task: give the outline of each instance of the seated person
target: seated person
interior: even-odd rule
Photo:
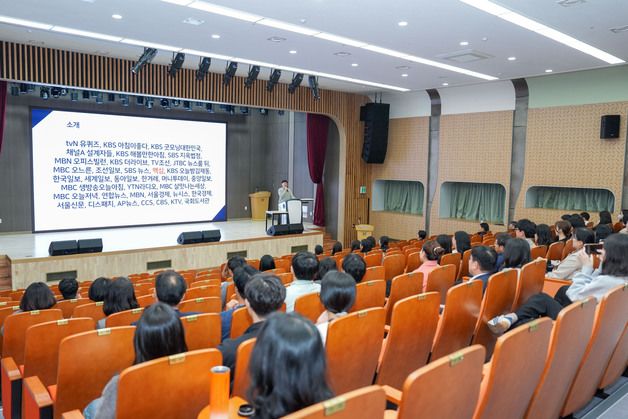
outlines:
[[[42,282],[36,282],[29,285],[26,289],[20,301],[18,310],[14,311],[11,315],[30,311],[52,309],[57,302],[54,294],[46,284]],[[4,324],[0,329],[0,335],[4,335]]]
[[[610,212],[605,210],[599,212],[599,222],[598,226],[601,225],[605,225],[603,224],[609,225],[612,229],[613,225],[612,216]]]
[[[351,248],[351,252],[355,251],[360,250],[361,246],[361,242],[357,240],[352,240],[350,248]]]
[[[221,312],[221,341],[228,339],[230,337],[233,312],[240,308],[245,307],[245,287],[251,277],[259,272],[252,267],[247,265],[247,266],[236,268],[233,274],[233,278],[235,287],[235,300],[231,300],[226,304],[225,311]]]
[[[257,336],[264,322],[269,315],[277,311],[282,307],[286,294],[286,289],[277,276],[265,274],[257,274],[252,277],[246,285],[244,290],[245,296],[245,305],[252,318],[253,322],[240,337],[225,339],[217,348],[222,353],[223,359],[223,365],[229,367],[233,372],[236,362],[237,348],[244,341]],[[230,378],[233,380],[233,373]]]
[[[591,230],[581,227],[576,229],[572,241],[573,245],[573,249],[571,253],[556,265],[552,271],[546,274],[546,277],[558,279],[572,279],[575,274],[582,269],[583,266],[578,253],[585,248],[585,244],[594,244],[594,234]]]
[[[424,230],[419,230],[417,234],[419,240],[425,240],[427,237],[427,232]]]
[[[365,275],[367,267],[365,262],[362,257],[356,254],[349,254],[343,258],[342,267],[343,271],[348,274],[354,279],[356,283],[360,283]]]
[[[247,265],[246,259],[241,256],[231,256],[225,265],[221,274],[223,279],[232,278],[234,270],[238,267],[242,267]],[[221,301],[224,308],[227,298],[230,298],[225,294],[227,293],[228,281],[221,282]]]
[[[571,238],[572,232],[572,226],[570,222],[566,220],[561,220],[555,223],[555,229],[557,236],[557,241],[564,243]]]
[[[320,261],[319,260],[319,264],[318,271],[316,275],[316,280],[321,281],[326,274],[331,271],[337,271],[337,267],[336,260],[332,258],[328,257]]]
[[[379,241],[380,247],[384,253],[385,252],[388,250],[390,241],[389,237],[384,235],[385,236],[381,236]]]
[[[135,359],[133,365],[138,364],[166,356],[187,352],[184,334],[184,330],[178,315],[169,305],[157,302],[144,310],[137,324],[134,339]],[[119,375],[114,375],[105,387],[100,398],[94,400],[86,407],[83,413],[86,419],[115,419],[117,399]]]
[[[112,281],[108,278],[100,277],[93,281],[89,288],[88,293],[88,297],[91,301],[96,302],[104,301],[105,296]]]
[[[554,298],[544,293],[535,294],[528,299],[516,312],[498,316],[488,321],[488,326],[493,333],[500,334],[510,329],[540,317],[549,317],[555,320],[562,309],[572,303],[593,296],[598,301],[608,292],[615,287],[626,284],[628,280],[628,235],[614,234],[607,238],[600,253],[601,267],[593,271],[593,258],[582,249],[578,253],[583,269],[574,275],[572,285],[567,285],[559,289]]]
[[[129,279],[125,277],[120,277],[112,282],[105,297],[103,307],[103,311],[106,316],[123,311],[138,308],[140,308],[136,298],[133,285]],[[100,329],[105,328],[106,318],[98,321],[97,328]]]
[[[506,270],[515,269],[519,270],[526,264],[530,262],[530,246],[526,239],[518,238],[511,238],[506,244],[503,252],[504,258],[504,263],[501,270]]]
[[[512,239],[511,235],[507,233],[502,232],[496,234],[495,239],[495,251],[497,252],[496,271],[500,271],[502,269],[504,261],[504,257],[503,253],[508,240]]]
[[[275,262],[273,257],[269,255],[264,255],[260,258],[260,262],[259,269],[262,272],[276,269],[276,267]]]
[[[578,214],[572,214],[569,219],[570,224],[572,225],[573,229],[580,228],[584,228],[586,227],[586,223],[582,217]]]
[[[481,229],[477,234],[481,236],[482,237],[487,234],[490,233],[490,228],[489,224],[485,222],[481,222],[480,225]]]
[[[603,242],[606,238],[612,234],[613,234],[613,230],[607,225],[603,224],[598,226],[594,229],[595,235],[595,242],[598,243]]]
[[[440,247],[444,250],[444,254],[448,254],[452,253],[453,247],[453,241],[451,236],[445,234],[441,234],[437,236],[436,241]]]
[[[579,214],[583,219],[587,228],[592,227],[593,227],[594,223],[593,222],[590,218],[591,218],[589,213],[587,212],[582,212]]]
[[[326,370],[326,355],[319,334],[311,323],[296,313],[287,314],[277,313],[269,317],[260,330],[250,360],[250,385],[247,398],[255,409],[255,418],[279,418],[314,404],[330,399],[333,395],[328,384]]]
[[[495,267],[497,258],[497,254],[494,250],[487,246],[476,246],[472,248],[468,264],[468,269],[471,276],[472,274],[471,280],[481,280],[483,283],[483,294],[486,289],[490,277],[495,271]]]
[[[544,246],[549,247],[553,242],[550,229],[547,224],[538,224],[536,230],[535,238],[535,242],[537,246]]]
[[[314,249],[314,252],[316,256],[321,255],[324,253],[324,249],[322,245],[316,245]]]
[[[80,296],[77,296],[79,285],[77,280],[73,278],[63,278],[59,283],[59,290],[62,295],[62,300],[68,300],[80,298]]]
[[[337,253],[341,253],[343,250],[342,242],[336,241],[333,246],[332,248],[331,255],[333,256],[337,254]]]
[[[285,302],[287,312],[294,311],[294,304],[297,297],[306,294],[320,291],[320,283],[316,281],[316,276],[318,269],[318,261],[315,255],[309,252],[299,252],[292,258],[292,269],[295,279],[287,289]]]
[[[321,336],[322,341],[324,346],[326,340],[327,332],[330,322],[337,318],[347,315],[355,302],[356,294],[356,282],[348,273],[334,271],[326,275],[321,283],[320,300],[326,310],[318,317],[316,325]]]
[[[456,231],[452,239],[452,247],[454,253],[459,253],[463,255],[465,251],[471,249],[471,239],[468,233],[464,231]]]
[[[361,240],[361,253],[367,253],[371,251],[373,249],[374,245],[368,238]]]
[[[537,246],[535,245],[534,239],[536,232],[536,224],[531,221],[527,219],[520,219],[516,224],[515,233],[517,238],[524,239],[528,244],[530,248]]]
[[[157,300],[172,307],[179,316],[180,317],[197,314],[196,312],[180,312],[178,308],[179,304],[184,298],[187,288],[187,284],[183,277],[180,274],[173,270],[167,270],[158,274],[155,281],[155,296]]]
[[[429,240],[423,244],[420,254],[420,259],[422,263],[414,272],[419,272],[423,274],[423,279],[422,292],[426,292],[427,282],[427,278],[430,272],[437,268],[441,257],[445,254],[445,251],[436,240]]]

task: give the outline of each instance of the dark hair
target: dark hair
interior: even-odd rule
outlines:
[[[434,240],[429,240],[423,244],[422,249],[426,256],[428,260],[435,261],[433,260],[439,261],[442,256],[445,252],[444,248],[440,245],[438,241]]]
[[[238,256],[233,256],[228,259],[227,264],[228,269],[233,273],[234,270],[238,267],[242,267],[246,265],[247,265],[246,259],[244,257],[237,255]]]
[[[273,257],[269,255],[263,255],[260,260],[259,269],[259,270],[263,272],[264,271],[272,270],[276,268],[275,262]]]
[[[513,238],[507,242],[503,253],[504,255],[504,268],[519,268],[530,262],[530,245],[526,240],[519,238]]]
[[[327,257],[322,260],[319,263],[318,271],[316,277],[317,281],[321,281],[328,272],[333,271],[337,271],[337,264],[335,259]]]
[[[299,252],[292,258],[292,267],[294,274],[297,279],[306,280],[315,280],[318,269],[318,260],[315,255],[310,252]]]
[[[538,224],[536,228],[536,233],[537,239],[536,244],[540,246],[549,246],[553,242],[550,229],[547,224]]]
[[[589,221],[590,219],[590,214],[587,212],[581,212],[580,215],[584,220]]]
[[[424,240],[427,236],[427,232],[424,230],[420,230],[419,229],[418,234],[419,239]]]
[[[335,314],[343,312],[348,312],[352,307],[355,301],[356,295],[356,282],[348,273],[334,271],[326,275],[323,279],[321,283],[320,300],[327,311]]]
[[[243,298],[245,297],[245,292],[246,286],[251,277],[259,272],[251,266],[247,265],[245,266],[236,268],[233,274],[233,279],[235,287],[239,295]]]
[[[166,356],[187,352],[184,330],[178,315],[174,309],[165,303],[157,302],[145,308],[137,324],[134,337],[135,357],[134,364],[137,364]]]
[[[187,289],[187,284],[183,277],[178,273],[172,270],[167,270],[156,275],[155,286],[157,300],[171,306],[177,306],[181,301]]]
[[[332,249],[332,253],[331,251],[332,256],[336,254],[337,253],[342,252],[343,248],[342,242],[336,241],[333,246]]]
[[[76,297],[78,291],[79,285],[77,280],[73,278],[63,278],[59,283],[59,290],[65,300],[77,298]]]
[[[328,385],[326,371],[327,367],[325,350],[319,333],[314,325],[296,313],[276,313],[269,317],[264,323],[258,334],[249,365],[251,384],[246,396],[255,409],[255,418],[266,419],[275,419],[328,399],[334,396]]]
[[[443,254],[447,254],[452,252],[452,239],[449,235],[443,234],[441,234],[436,237],[436,241],[440,247],[444,250]],[[436,260],[434,259],[429,259],[432,260]]]
[[[489,224],[485,222],[481,222],[483,223],[480,223],[480,226],[484,233],[485,233],[489,232],[490,228]]]
[[[572,214],[569,219],[570,224],[571,224],[574,229],[577,228],[583,227],[587,226],[583,218],[578,214]]]
[[[351,253],[347,255],[343,258],[342,267],[343,271],[350,275],[354,279],[356,283],[360,283],[365,275],[367,266],[363,258],[356,254]]]
[[[104,299],[103,311],[106,316],[119,312],[140,307],[139,306],[134,291],[133,285],[129,279],[125,277],[119,277],[110,284],[109,289]]]
[[[25,312],[29,311],[50,309],[56,304],[56,300],[54,294],[46,284],[42,282],[36,282],[29,285],[26,289],[22,297],[19,305],[20,309]]]
[[[536,231],[536,226],[533,222],[528,219],[520,219],[516,224],[516,229],[523,232],[526,238],[528,238],[533,239],[535,235]]]
[[[491,248],[483,245],[472,247],[470,256],[474,261],[478,263],[482,272],[494,272],[496,267],[497,255],[495,251]]]
[[[570,222],[566,220],[561,220],[557,222],[556,221],[555,228],[558,233],[559,230],[564,234],[566,238],[570,238],[572,230],[572,226]]]
[[[569,221],[569,219],[571,216],[571,214],[565,214],[561,215],[561,220],[565,221]]]
[[[92,282],[88,291],[88,296],[91,301],[98,302],[104,301],[104,299],[108,291],[110,285],[112,281],[108,278],[104,277],[100,277]]]
[[[351,246],[351,251],[359,250],[361,246],[361,242],[357,240],[353,240],[351,243],[350,248]]]
[[[628,277],[628,250],[628,235],[624,234],[612,234],[606,238],[603,245],[605,251],[604,260],[602,264],[601,274],[618,277]]]
[[[604,240],[613,233],[613,231],[609,225],[605,224],[599,224],[595,229],[595,242],[599,242]]]
[[[369,236],[364,240],[368,240],[371,244],[371,247],[375,247],[377,245],[377,241],[374,236]]]
[[[315,256],[316,255],[320,255],[324,253],[324,249],[322,245],[316,245],[314,249]]]
[[[456,249],[458,253],[463,254],[467,250],[471,248],[471,241],[470,237],[468,233],[463,231],[457,231],[454,235],[456,242]]]
[[[611,212],[605,210],[599,212],[599,217],[600,219],[599,224],[613,224]]]
[[[285,179],[281,181],[281,184],[285,183],[289,183],[287,179],[286,181]]]
[[[574,237],[575,239],[584,243],[585,244],[591,244],[595,243],[595,233],[589,229],[588,228],[580,227],[575,230]]]
[[[362,253],[366,253],[370,252],[373,248],[374,247],[371,241],[366,238],[361,241],[361,251]]]
[[[389,237],[384,235],[380,237],[380,247],[384,250],[388,249],[389,247]]]
[[[260,317],[265,317],[271,313],[279,310],[284,302],[286,295],[286,288],[276,275],[259,273],[251,277],[245,287],[245,297],[253,311]]]
[[[500,232],[495,235],[495,245],[497,246],[501,246],[501,247],[505,246],[508,241],[512,239],[512,236],[509,234],[504,232]]]

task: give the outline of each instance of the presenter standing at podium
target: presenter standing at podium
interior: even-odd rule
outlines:
[[[287,206],[286,202],[292,199],[296,199],[296,198],[288,186],[288,181],[282,179],[281,186],[278,190],[278,209],[281,211],[287,211]],[[287,218],[284,214],[281,217],[281,224],[287,224]]]

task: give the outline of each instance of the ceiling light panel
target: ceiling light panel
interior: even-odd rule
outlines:
[[[5,23],[15,25],[23,26],[36,29],[49,30],[54,26],[49,24],[31,21],[29,20],[20,19],[4,16],[0,16],[0,23]]]
[[[263,19],[262,16],[252,14],[237,10],[209,3],[202,1],[195,1],[187,5],[187,6],[195,9],[219,15],[249,22],[254,23]],[[172,2],[168,0],[161,0],[170,2]]]
[[[291,32],[297,33],[308,36],[313,36],[321,32],[316,30],[310,29],[305,27],[284,22],[273,19],[264,18],[255,22],[257,24]]]
[[[154,48],[159,50],[163,50],[177,52],[181,51],[181,48],[173,46],[139,40],[125,38],[120,40],[120,42],[126,44],[139,46],[144,47]]]
[[[55,26],[51,28],[52,31],[66,34],[85,37],[103,40],[113,42],[119,42],[123,38],[114,36],[103,34],[93,32],[58,26]]]

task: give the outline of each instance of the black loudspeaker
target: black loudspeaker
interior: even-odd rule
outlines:
[[[98,238],[99,239],[86,239],[78,240],[78,253],[93,253],[102,252],[103,248],[103,244],[102,239]]]
[[[611,139],[619,137],[620,123],[620,115],[603,115],[601,118],[601,122],[600,139]]]
[[[192,231],[188,232],[182,232],[179,236],[177,240],[178,244],[188,244],[201,243],[202,241],[202,233],[199,231]]]
[[[274,225],[269,228],[267,232],[267,234],[271,236],[275,236],[286,235],[291,234],[289,227],[289,225],[285,224],[281,224],[283,225]]]
[[[360,108],[360,120],[365,122],[364,133],[364,139],[362,153],[362,159],[368,163],[376,163],[380,164],[384,162],[387,149],[390,104],[374,103],[368,103]]]
[[[202,236],[202,241],[205,242],[216,242],[220,241],[221,237],[221,233],[220,230],[207,230],[201,232]]]
[[[289,230],[290,234],[302,234],[304,230],[303,226],[304,225],[300,223],[298,224],[290,224],[289,226]]]
[[[76,240],[68,240],[64,241],[54,241],[50,243],[49,250],[49,255],[54,256],[74,254],[78,253],[78,245]]]

